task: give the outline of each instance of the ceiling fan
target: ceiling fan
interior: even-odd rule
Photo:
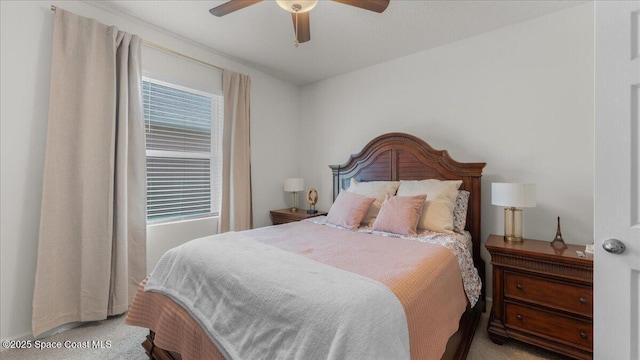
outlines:
[[[310,40],[310,34],[309,11],[313,9],[319,0],[276,0],[276,3],[282,8],[292,14],[295,36],[294,43],[297,48],[299,43],[303,43]],[[220,17],[244,8],[262,1],[263,0],[231,0],[209,10],[210,14]],[[387,7],[390,0],[331,0],[336,2],[376,12],[381,14]]]

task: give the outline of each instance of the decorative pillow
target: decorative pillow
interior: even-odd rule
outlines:
[[[397,190],[400,185],[400,181],[375,181],[361,182],[352,178],[350,181],[350,185],[347,190],[349,192],[374,198],[375,200],[364,217],[363,224],[372,225],[381,207],[382,202],[385,200],[386,195],[395,195]]]
[[[427,194],[413,196],[387,196],[381,207],[377,217],[373,225],[374,230],[389,232],[403,235],[416,236],[416,229]]]
[[[453,213],[453,231],[457,233],[464,233],[464,231],[466,224],[468,206],[468,202],[470,194],[470,192],[463,190],[459,190],[457,196]]]
[[[427,193],[427,199],[424,204],[423,210],[418,223],[418,228],[443,233],[453,233],[453,211],[456,198],[458,194],[458,188],[462,185],[462,180],[452,181],[446,181],[430,179],[429,180],[409,181],[401,181],[397,194],[399,196],[410,196],[423,194]]]
[[[370,197],[365,196],[343,191],[338,196],[331,207],[327,215],[327,222],[347,228],[352,229],[358,228],[368,209],[375,199]]]

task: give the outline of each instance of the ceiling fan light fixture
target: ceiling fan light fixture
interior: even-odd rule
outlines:
[[[281,8],[290,13],[293,21],[295,38],[294,43],[296,47],[301,43],[309,42],[310,38],[310,29],[309,12],[317,6],[318,0],[274,0]],[[209,10],[212,15],[219,17],[224,16],[231,13],[262,1],[263,0],[228,0],[228,1]],[[331,0],[339,3],[379,13],[383,13],[389,4],[390,0]]]
[[[319,0],[276,0],[276,3],[283,9],[291,13],[304,13],[309,11],[313,9],[317,4]]]

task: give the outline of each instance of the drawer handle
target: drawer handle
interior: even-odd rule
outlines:
[[[585,304],[587,303],[587,299],[583,297],[581,297],[580,296],[579,301],[581,304]]]
[[[523,320],[523,316],[521,314],[517,314],[516,316],[517,320],[521,321]]]
[[[583,339],[587,339],[587,335],[586,333],[581,331],[580,333],[580,337]]]
[[[523,287],[522,286],[519,282],[517,285],[516,283],[516,288],[520,290],[522,290]]]

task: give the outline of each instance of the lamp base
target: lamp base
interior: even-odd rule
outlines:
[[[296,212],[298,210],[297,206],[298,202],[298,193],[297,191],[293,191],[292,194],[292,205],[289,210],[292,212]]]
[[[511,236],[505,235],[504,237],[504,241],[507,242],[522,242],[524,241],[523,237],[519,236],[520,237],[515,236]]]
[[[504,222],[504,237],[505,241],[514,242],[521,242],[524,240],[522,236],[522,225],[523,213],[522,209],[511,207],[504,209],[504,213],[505,217]]]

